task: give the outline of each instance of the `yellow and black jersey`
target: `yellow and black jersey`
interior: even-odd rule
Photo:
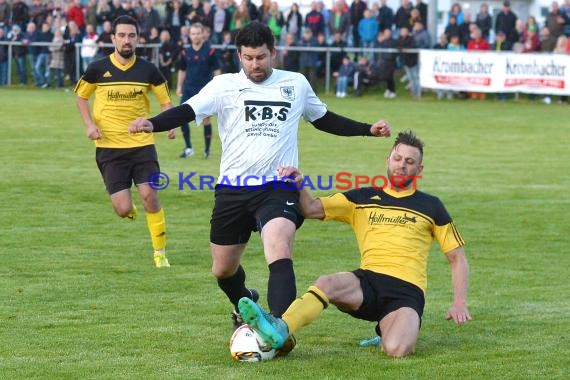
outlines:
[[[127,148],[138,147],[153,144],[154,140],[153,134],[144,133],[136,134],[128,134],[128,125],[138,117],[150,118],[150,106],[148,94],[152,90],[161,105],[171,102],[168,86],[166,81],[158,69],[151,62],[135,57],[127,65],[123,65],[116,60],[114,54],[110,55],[89,65],[85,73],[76,85],[74,91],[80,98],[89,99],[94,92],[95,98],[93,106],[93,121],[101,129],[103,137],[95,141],[96,147],[113,148]]]
[[[443,252],[447,253],[465,243],[443,204],[438,198],[416,190],[397,192],[388,188],[381,190],[370,188],[363,188],[321,198],[325,213],[325,220],[334,220],[350,224],[354,230],[361,255],[361,268],[388,275],[404,280],[420,287],[425,293],[427,288],[427,263],[429,251],[433,240],[437,240]]]

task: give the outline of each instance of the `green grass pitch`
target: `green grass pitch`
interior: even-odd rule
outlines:
[[[258,364],[236,363],[229,357],[230,306],[210,273],[209,220],[213,199],[212,191],[176,190],[176,182],[159,194],[167,215],[169,269],[157,270],[152,264],[150,245],[143,212],[134,224],[115,217],[94,161],[94,146],[86,139],[73,94],[55,90],[1,89],[0,96],[2,174],[0,178],[2,263],[0,267],[0,379],[509,379],[568,379],[570,364],[570,240],[569,107],[527,101],[440,101],[428,96],[417,103],[404,96],[390,101],[371,91],[360,99],[322,96],[332,110],[369,123],[383,117],[390,121],[394,131],[411,128],[426,142],[423,178],[418,182],[421,189],[442,198],[464,236],[471,269],[469,304],[474,321],[459,328],[443,318],[452,298],[448,263],[435,245],[429,262],[429,287],[424,318],[416,354],[399,360],[389,358],[374,349],[357,347],[358,339],[371,336],[374,324],[350,318],[331,307],[315,323],[298,332],[298,347],[286,358]],[[321,133],[305,122],[300,127],[300,159],[302,171],[312,176],[334,174],[341,171],[368,175],[385,174],[385,157],[393,140],[338,137]],[[307,220],[297,235],[294,254],[299,295],[320,275],[358,267],[359,257],[352,231],[345,225]],[[183,140],[168,141],[165,135],[156,136],[162,170],[175,178],[178,172],[217,175],[220,156],[219,139],[215,136],[210,160],[201,159],[202,129],[191,128],[197,156],[179,160]],[[265,305],[267,273],[258,236],[253,236],[244,258],[249,286],[259,288]]]

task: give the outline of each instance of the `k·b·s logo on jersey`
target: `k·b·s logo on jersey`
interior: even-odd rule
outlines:
[[[288,112],[291,108],[291,103],[287,102],[258,101],[257,101],[252,100],[244,102],[245,110],[245,122],[265,121],[275,118],[280,121],[286,121]]]

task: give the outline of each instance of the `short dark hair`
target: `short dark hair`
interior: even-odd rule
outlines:
[[[275,38],[269,27],[267,25],[257,21],[253,21],[238,32],[235,39],[235,44],[240,52],[242,46],[254,48],[260,47],[265,44],[270,51],[273,51],[275,47]]]
[[[414,132],[410,130],[399,132],[396,138],[392,147],[393,151],[398,145],[402,144],[411,146],[419,149],[420,153],[420,161],[423,157],[423,151],[424,143],[418,138],[416,136]]]
[[[123,15],[118,17],[113,21],[112,26],[111,34],[115,36],[116,30],[116,26],[122,24],[132,25],[135,26],[136,32],[138,36],[139,32],[139,27],[137,21],[132,17],[127,15]]]

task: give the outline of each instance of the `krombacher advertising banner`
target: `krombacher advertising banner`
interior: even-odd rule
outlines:
[[[510,92],[515,92],[557,95],[570,95],[570,55],[530,53],[449,51],[441,50],[420,50],[420,78],[421,86],[425,88],[460,91],[501,93]]]

